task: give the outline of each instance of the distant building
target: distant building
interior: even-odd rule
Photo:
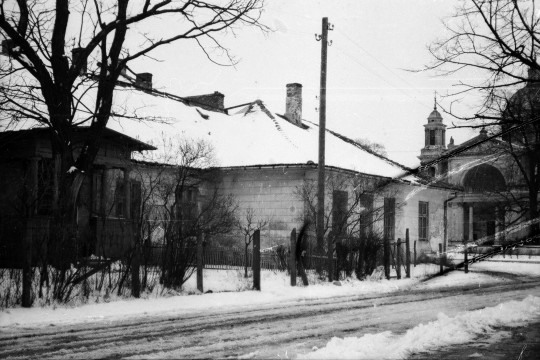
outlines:
[[[464,240],[484,245],[500,244],[508,240],[523,238],[527,233],[528,227],[519,225],[526,221],[527,215],[523,209],[528,205],[528,189],[516,158],[520,160],[520,152],[526,150],[520,134],[524,134],[530,142],[538,131],[513,132],[513,136],[490,137],[485,129],[481,129],[478,135],[457,146],[452,138],[446,148],[445,141],[445,126],[442,117],[435,107],[429,116],[425,128],[425,144],[419,157],[424,175],[435,181],[443,181],[452,185],[458,190],[448,202],[447,221],[449,245],[459,245]],[[540,88],[537,82],[530,82],[512,96],[505,116],[509,116],[508,112],[523,111],[524,107],[530,112],[540,108]],[[508,129],[512,121],[503,122],[502,130]],[[520,120],[528,119],[527,115],[519,114]],[[535,73],[529,73],[530,78],[534,77]]]

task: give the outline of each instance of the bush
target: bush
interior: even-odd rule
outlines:
[[[373,232],[369,232],[364,239],[358,239],[358,259],[355,271],[357,278],[361,280],[372,274],[377,267],[379,258],[383,247],[383,240],[382,236]]]

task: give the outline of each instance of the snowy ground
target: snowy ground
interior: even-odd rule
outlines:
[[[474,271],[475,268],[484,271],[504,271],[510,274],[525,274],[540,276],[540,265],[526,262],[506,264],[502,268],[498,262],[483,262],[473,266],[469,275],[458,270],[425,283],[419,281],[426,276],[439,270],[437,265],[423,264],[412,268],[412,279],[398,279],[383,280],[381,271],[377,272],[369,279],[365,281],[347,279],[338,285],[330,284],[316,278],[312,273],[310,277],[310,286],[289,287],[290,281],[285,272],[262,271],[261,292],[250,290],[252,278],[244,279],[242,270],[204,270],[204,291],[210,290],[214,293],[189,295],[197,292],[194,276],[186,284],[183,295],[157,298],[130,299],[104,303],[88,304],[76,307],[62,306],[51,306],[26,309],[19,308],[0,310],[0,329],[7,327],[32,327],[119,319],[160,314],[186,314],[199,311],[241,307],[275,303],[296,302],[304,300],[368,294],[381,294],[415,288],[435,289],[461,285],[512,281],[507,278]]]
[[[447,346],[471,342],[479,335],[494,335],[497,327],[503,326],[514,327],[522,326],[526,323],[540,319],[540,297],[530,296],[521,301],[510,301],[497,306],[463,313],[450,318],[441,312],[438,316],[438,320],[420,324],[402,334],[394,334],[389,331],[373,334],[367,334],[361,337],[332,338],[324,348],[316,349],[311,353],[298,355],[299,359],[375,359],[403,359],[416,352],[423,352]]]
[[[312,275],[310,286],[291,288],[285,273],[266,271],[262,273],[262,291],[249,291],[251,279],[244,279],[241,271],[205,271],[205,289],[211,289],[214,293],[127,300],[71,307],[64,306],[27,309],[18,308],[0,311],[0,342],[5,348],[0,351],[0,357],[24,357],[42,354],[58,358],[118,357],[159,358],[219,357],[248,358],[288,357],[301,358],[405,358],[414,353],[432,351],[440,347],[471,342],[481,336],[502,339],[501,326],[522,326],[530,321],[540,322],[539,263],[523,262],[515,263],[484,262],[472,265],[468,275],[459,270],[423,283],[422,278],[438,270],[438,266],[422,265],[413,268],[413,279],[382,281],[380,271],[367,281],[346,280],[337,285],[320,282]],[[194,280],[186,285],[186,294],[195,292]]]

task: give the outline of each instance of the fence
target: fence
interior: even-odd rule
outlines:
[[[253,260],[253,252],[249,248],[246,259],[245,250],[237,248],[228,248],[206,247],[203,250],[203,265],[205,269],[217,269],[221,270],[234,269],[243,269],[246,265],[252,268]],[[286,264],[276,251],[261,253],[261,268],[269,270],[286,271]],[[152,245],[143,251],[143,258],[146,265],[158,265],[162,263],[163,255],[167,248],[163,245]],[[196,252],[196,247],[190,247],[185,249],[186,252]]]

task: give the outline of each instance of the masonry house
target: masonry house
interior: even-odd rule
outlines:
[[[151,152],[155,158],[167,158],[166,149],[158,145],[166,137],[168,145],[186,138],[211,144],[215,157],[214,167],[219,170],[219,188],[225,194],[233,195],[239,206],[239,217],[248,209],[252,209],[257,219],[263,219],[269,224],[262,232],[262,246],[267,247],[288,242],[291,230],[300,228],[306,219],[310,219],[314,202],[313,189],[317,177],[318,125],[302,118],[302,84],[293,83],[285,86],[285,113],[272,112],[260,99],[234,107],[223,107],[223,94],[215,93],[200,97],[179,98],[163,92],[122,91],[121,102],[124,107],[137,107],[137,116],[161,120],[153,123],[134,122],[130,117],[112,119],[108,126],[129,136],[155,145],[158,149]],[[404,238],[406,228],[410,231],[411,238],[418,241],[418,250],[437,251],[439,243],[444,243],[446,231],[444,217],[446,201],[452,196],[456,189],[441,183],[428,185],[423,179],[410,174],[407,168],[355,142],[348,137],[331,130],[326,131],[326,171],[328,182],[326,193],[326,234],[336,233],[360,236],[372,229],[392,239]],[[200,193],[205,191],[201,185]]]
[[[212,183],[222,194],[236,199],[239,217],[250,208],[257,219],[264,219],[269,225],[262,230],[262,247],[287,243],[292,229],[299,229],[306,220],[313,219],[314,191],[317,175],[318,125],[302,118],[302,85],[289,83],[285,90],[285,110],[283,114],[273,112],[260,100],[228,108],[224,106],[224,95],[216,92],[200,96],[181,97],[146,86],[121,82],[115,95],[113,113],[107,127],[105,145],[96,161],[95,172],[87,176],[79,201],[77,237],[87,239],[76,243],[86,244],[81,255],[118,256],[133,240],[133,234],[124,225],[130,219],[140,215],[142,205],[140,195],[146,186],[144,172],[149,173],[162,166],[177,167],[180,159],[171,159],[172,150],[180,143],[187,140],[209,144],[212,149],[212,162],[200,165],[214,170]],[[326,133],[326,236],[350,236],[359,238],[373,230],[390,239],[404,238],[408,228],[412,240],[417,240],[419,251],[436,251],[439,244],[447,244],[448,230],[444,218],[448,201],[454,196],[455,188],[442,183],[427,183],[421,178],[410,174],[407,168],[357,143],[344,135],[328,129]],[[28,126],[2,134],[10,151],[2,151],[1,166],[11,175],[3,178],[2,227],[1,246],[5,255],[17,242],[17,237],[8,236],[5,224],[18,214],[16,209],[22,204],[16,195],[26,186],[35,195],[35,218],[41,228],[47,228],[47,197],[54,196],[54,185],[49,191],[50,154],[45,129],[26,130]],[[189,186],[189,193],[176,198],[184,209],[189,202],[187,214],[196,212],[208,196],[210,186],[200,181],[196,186]],[[155,200],[151,205],[155,217],[163,203]],[[157,241],[160,237],[158,228],[150,237]]]

